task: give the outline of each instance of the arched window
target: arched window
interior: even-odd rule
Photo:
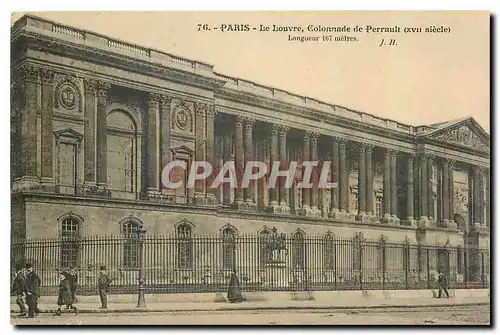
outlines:
[[[62,219],[61,224],[61,235],[60,258],[60,268],[67,269],[78,266],[79,257],[80,241],[80,222],[75,218],[70,216]]]
[[[334,235],[330,232],[327,232],[323,239],[323,258],[324,266],[325,270],[335,270],[336,268],[336,250],[335,239]]]
[[[236,263],[235,255],[236,247],[236,233],[234,229],[230,227],[227,227],[222,230],[223,245],[222,246],[222,253],[223,269],[235,269]]]
[[[176,227],[177,249],[177,269],[191,269],[193,265],[192,244],[192,228],[186,223],[182,223]]]
[[[302,230],[298,230],[293,234],[292,239],[292,262],[293,268],[298,269],[305,269],[305,244],[304,242],[305,234]]]
[[[136,126],[134,122],[126,112],[121,110],[114,110],[107,117],[107,166],[108,186],[112,191],[125,192],[136,192],[136,159],[137,155]]]
[[[123,267],[130,269],[135,269],[139,267],[139,259],[141,244],[138,233],[141,228],[141,224],[138,222],[133,220],[129,220],[122,223],[122,233],[124,238],[123,249]]]

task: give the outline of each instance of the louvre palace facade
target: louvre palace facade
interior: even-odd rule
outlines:
[[[365,239],[424,244],[490,248],[490,137],[472,117],[437,124],[408,125],[217,73],[212,65],[183,58],[31,16],[25,16],[13,25],[11,39],[11,138],[12,238],[54,238],[61,236],[121,235],[132,226],[157,235],[194,234],[217,234],[228,229],[239,234],[257,234],[271,228],[286,234],[320,235],[330,233],[342,239],[361,235]],[[161,182],[162,168],[173,160],[211,162],[215,168],[232,159],[239,168],[247,161],[331,161],[330,180],[339,186],[332,189],[299,189],[300,169],[291,188],[268,188],[266,177],[250,184],[250,188],[208,187],[207,182],[197,183],[195,188],[164,189]]]

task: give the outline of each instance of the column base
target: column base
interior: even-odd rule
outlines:
[[[361,222],[366,222],[370,221],[369,218],[369,216],[365,213],[360,213],[356,215],[355,220]]]
[[[271,204],[266,208],[266,212],[270,213],[281,214],[290,214],[290,207],[286,205],[282,205],[275,203],[276,204]]]
[[[12,190],[13,192],[26,191],[34,190],[39,188],[40,186],[40,180],[38,177],[34,176],[25,176],[18,179],[13,183]]]
[[[329,217],[329,218],[337,220],[341,219],[342,216],[340,210],[337,208],[333,208],[330,210]]]
[[[400,224],[400,220],[397,216],[393,215],[391,217],[391,223],[397,225],[399,225]]]
[[[408,225],[412,227],[417,227],[418,225],[418,221],[413,218],[414,217],[410,217],[408,218],[407,219]]]
[[[53,178],[43,177],[41,179],[40,187],[40,191],[44,192],[53,193],[54,193],[56,189],[55,182]]]
[[[446,227],[448,228],[457,229],[458,227],[457,223],[452,220],[445,220]]]
[[[417,225],[419,229],[420,228],[425,228],[429,227],[430,223],[430,222],[427,217],[423,216],[425,217],[420,217],[420,218]]]
[[[317,207],[313,207],[305,206],[306,207],[302,207],[299,213],[300,216],[311,217],[321,217],[322,213]]]
[[[380,220],[381,223],[385,223],[388,224],[392,222],[392,218],[390,214],[384,214],[382,218]]]
[[[257,206],[256,204],[252,202],[253,203],[246,202],[242,200],[236,200],[238,201],[234,201],[231,205],[232,210],[233,209],[247,211],[255,211],[257,210]]]
[[[108,185],[106,184],[100,184],[102,183],[97,184],[93,182],[84,182],[83,187],[83,194],[84,196],[97,197],[105,197],[109,198],[111,196],[111,192],[108,189]]]

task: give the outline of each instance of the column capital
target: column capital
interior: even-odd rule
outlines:
[[[407,153],[407,156],[408,160],[415,160],[416,156],[417,156],[416,153],[410,152],[411,153]]]
[[[47,85],[49,85],[53,83],[55,73],[54,72],[54,71],[47,69],[40,69],[41,80],[42,84]]]
[[[346,143],[346,140],[345,139],[341,137],[333,136],[332,138],[332,142],[335,144]]]
[[[148,106],[154,108],[159,108],[160,104],[161,102],[162,104],[162,96],[159,94],[153,93],[149,93],[148,98]]]
[[[426,158],[427,162],[434,162],[436,157],[435,156],[435,155],[427,153],[425,153],[421,155]]]
[[[353,150],[357,152],[365,152],[366,150],[366,145],[365,147],[364,143],[357,143],[353,146]]]
[[[252,130],[254,125],[256,121],[255,119],[248,117],[244,117],[243,119],[243,123],[246,130]]]
[[[198,102],[195,102],[195,110],[196,114],[204,116],[206,116],[207,110],[207,104]]]
[[[214,105],[207,105],[207,107],[206,111],[207,117],[214,118],[218,113]]]
[[[96,81],[96,92],[97,96],[104,97],[106,97],[109,89],[110,89],[111,85],[109,83],[102,81]]]
[[[235,123],[237,128],[238,127],[243,127],[243,125],[245,121],[245,117],[241,116],[236,116]]]
[[[316,142],[317,144],[320,134],[316,132],[314,132],[308,131],[307,133],[308,133],[309,138],[311,142]]]
[[[289,130],[289,127],[284,125],[279,125],[279,132],[280,136],[286,136]]]
[[[95,93],[97,88],[98,84],[96,80],[92,78],[88,78],[84,77],[83,79],[84,89],[89,92]]]
[[[398,156],[396,155],[400,152],[397,150],[392,148],[388,148],[387,151],[387,153],[391,156]]]
[[[365,151],[369,152],[373,152],[372,151],[375,146],[373,144],[369,143],[363,143],[361,144],[365,149]]]
[[[484,167],[476,165],[475,164],[472,168],[475,173],[479,173],[477,174],[480,175],[484,172]]]
[[[18,81],[23,81],[35,83],[38,83],[39,81],[40,68],[37,66],[30,64],[23,64],[19,69],[15,76],[16,77]]]

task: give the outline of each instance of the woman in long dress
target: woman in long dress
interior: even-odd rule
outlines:
[[[230,281],[228,289],[228,294],[227,296],[230,303],[233,303],[240,302],[244,301],[244,298],[241,292],[239,278],[235,270],[231,275]]]
[[[53,315],[60,316],[61,314],[61,307],[66,305],[66,307],[74,310],[76,315],[78,312],[77,308],[73,306],[73,302],[74,303],[70,280],[70,274],[66,272],[62,272],[60,275],[60,282],[58,292],[58,302],[57,300],[58,307],[58,311]]]

